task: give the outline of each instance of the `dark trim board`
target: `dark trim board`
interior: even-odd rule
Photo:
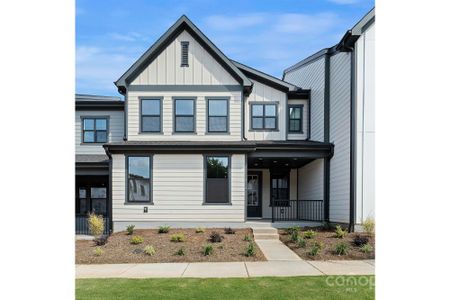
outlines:
[[[124,109],[124,101],[76,101],[75,106],[76,111],[87,111],[85,110],[91,111],[95,110],[102,111],[112,111],[116,110],[123,111]]]

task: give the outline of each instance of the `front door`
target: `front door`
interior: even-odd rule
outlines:
[[[247,181],[247,217],[254,218],[262,218],[262,203],[261,182],[262,176],[261,172],[248,172]]]

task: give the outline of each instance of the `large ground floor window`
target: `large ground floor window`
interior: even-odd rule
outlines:
[[[230,156],[205,156],[205,167],[206,173],[205,186],[206,190],[205,203],[208,204],[223,204],[230,203]]]
[[[128,192],[127,199],[128,202],[151,202],[151,156],[127,156],[127,182],[128,186],[127,188]]]

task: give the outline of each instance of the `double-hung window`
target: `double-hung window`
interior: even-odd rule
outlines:
[[[230,156],[205,156],[206,182],[205,186],[206,190],[205,204],[225,204],[230,203]]]
[[[251,109],[251,128],[254,130],[276,130],[278,121],[277,110],[277,104],[252,104]]]
[[[108,122],[107,118],[87,118],[82,118],[83,124],[83,143],[106,143],[108,139]]]
[[[207,99],[208,109],[208,132],[213,133],[224,133],[228,131],[228,99]]]
[[[151,165],[152,167],[151,157],[147,156],[127,156],[127,181],[128,189],[127,202],[151,202]]]
[[[161,99],[141,99],[141,132],[161,132]]]
[[[195,132],[195,99],[174,99],[175,112],[174,121],[175,132],[180,132],[184,133]]]
[[[288,132],[291,133],[303,133],[302,114],[303,116],[303,105],[289,105],[288,108]]]

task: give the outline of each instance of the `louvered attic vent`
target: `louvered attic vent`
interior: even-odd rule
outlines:
[[[188,67],[188,56],[189,42],[185,41],[182,41],[181,44],[181,67]]]

